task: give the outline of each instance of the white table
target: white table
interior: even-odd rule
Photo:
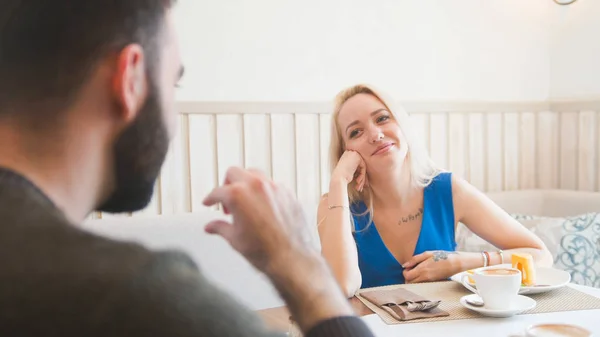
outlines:
[[[387,325],[375,314],[361,317],[378,337],[389,336],[430,336],[459,337],[472,336],[501,337],[518,336],[530,325],[538,323],[566,323],[579,325],[593,332],[595,336],[600,336],[600,309],[586,310],[518,315],[508,318],[481,318],[446,321],[392,325]],[[571,284],[570,287],[600,298],[600,289]]]

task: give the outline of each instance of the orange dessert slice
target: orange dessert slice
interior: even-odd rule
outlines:
[[[475,283],[474,279],[469,275],[472,275],[474,273],[473,270],[467,270],[466,273],[469,274],[468,279],[469,284],[475,284]]]
[[[512,262],[512,267],[517,269],[521,271],[522,279],[522,285],[529,286],[534,285],[536,281],[536,275],[535,266],[533,258],[530,254],[524,253],[513,253],[511,258]]]

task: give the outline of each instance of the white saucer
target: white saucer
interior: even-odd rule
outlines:
[[[469,309],[480,313],[483,315],[493,317],[510,317],[528,310],[534,309],[536,305],[536,301],[529,297],[521,295],[518,295],[517,299],[514,304],[512,308],[503,310],[497,310],[487,309],[483,307],[478,307],[467,303],[467,299],[480,299],[479,295],[475,294],[468,295],[464,296],[460,299],[460,304]]]
[[[529,295],[546,292],[564,287],[571,281],[571,277],[569,273],[561,269],[540,267],[536,269],[536,278],[539,285],[535,286],[522,286],[518,294]],[[463,275],[468,272],[462,272],[451,276],[450,279],[462,285],[461,280]],[[511,264],[505,264],[501,265],[497,265],[484,268],[478,268],[475,270],[482,269],[491,269],[507,267],[511,268]],[[471,286],[475,286],[472,282]]]

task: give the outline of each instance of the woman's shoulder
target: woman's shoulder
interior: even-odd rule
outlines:
[[[453,172],[443,170],[445,171],[440,171],[437,173],[433,179],[433,181],[446,182],[447,182],[451,181],[453,176]]]
[[[443,192],[444,193],[449,193],[454,196],[459,195],[463,193],[472,191],[474,188],[467,180],[459,174],[449,171],[441,171],[432,179],[430,183],[426,189],[433,190],[437,193]]]
[[[443,171],[438,174],[434,179],[434,180],[437,185],[444,186],[444,189],[451,191],[453,195],[461,192],[466,189],[472,188],[467,180],[459,174],[449,171]]]
[[[453,183],[454,177],[452,172],[450,171],[440,171],[434,176],[426,187],[426,189],[435,190],[451,188]]]
[[[473,200],[472,197],[480,197],[481,193],[463,177],[459,174],[448,171],[445,171],[438,174],[427,189],[433,192],[428,194],[430,199],[433,198],[441,201],[445,204],[452,205],[453,209],[457,216],[460,216],[463,212],[465,208],[471,207],[470,203],[464,200]]]

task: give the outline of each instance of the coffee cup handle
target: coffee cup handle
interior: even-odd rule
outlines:
[[[468,279],[469,275],[468,274],[464,274],[461,278],[461,282],[465,287],[471,291],[476,294],[478,294],[477,290],[468,283]]]

